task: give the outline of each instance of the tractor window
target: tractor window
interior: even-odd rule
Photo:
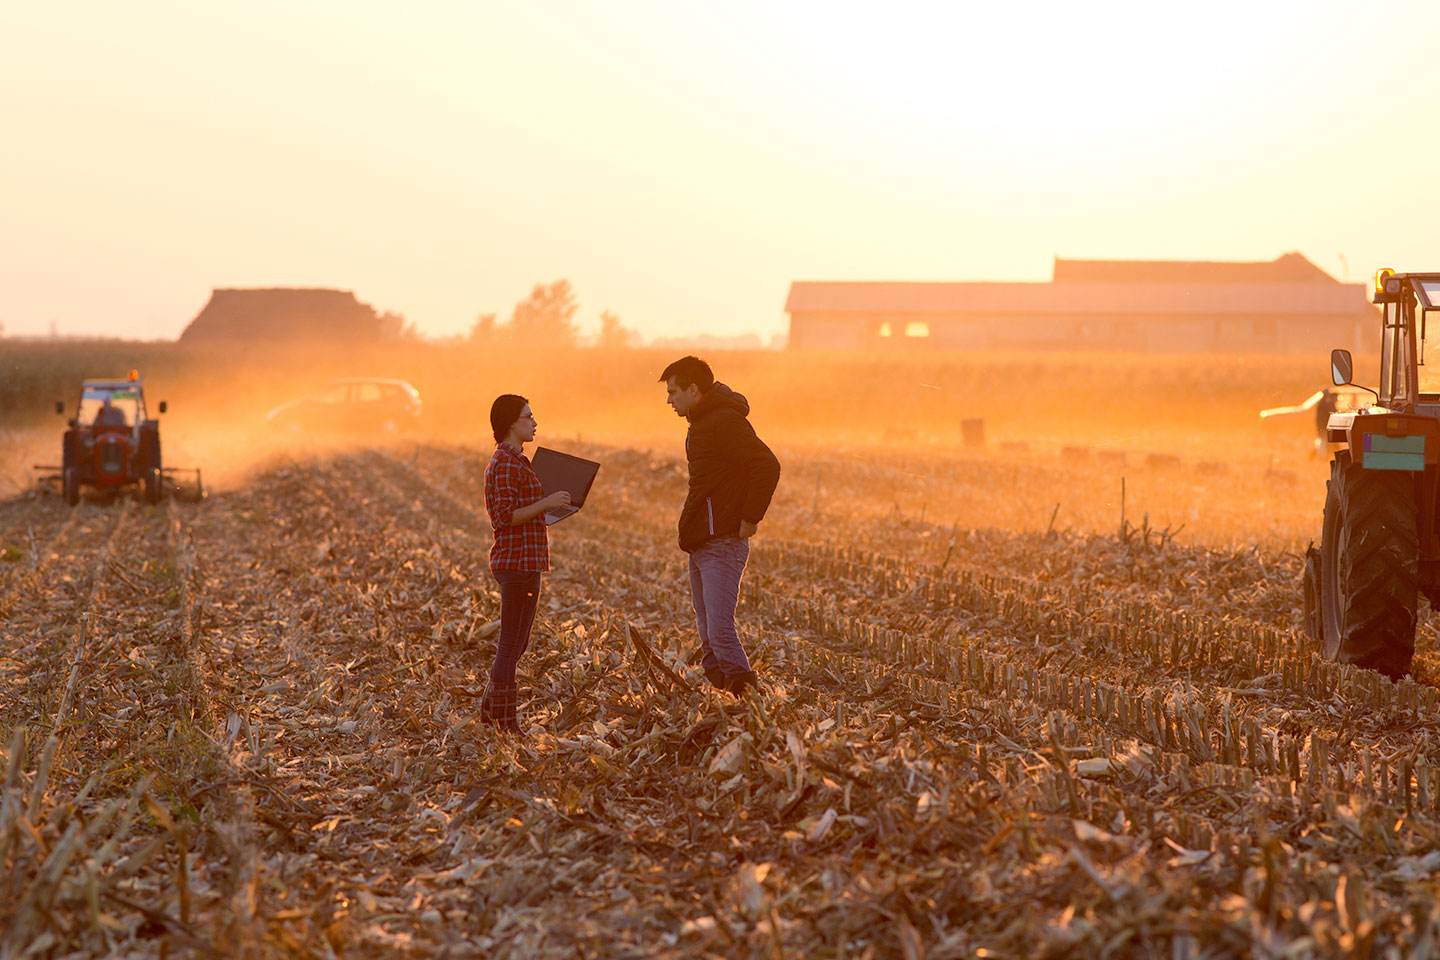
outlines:
[[[123,414],[125,425],[132,425],[137,422],[139,411],[139,390],[134,388],[116,389],[83,388],[81,403],[76,418],[78,423],[84,426],[93,424],[108,398],[112,408]]]
[[[1396,359],[1393,376],[1393,397],[1396,402],[1414,401],[1416,397],[1411,395],[1413,389],[1408,378],[1409,370],[1415,358],[1412,355],[1412,342],[1408,332],[1403,327],[1397,334],[1396,350],[1395,355]]]
[[[1434,280],[1425,280],[1416,282],[1417,292],[1422,300],[1422,306],[1428,309],[1440,310],[1440,281]]]
[[[1418,317],[1417,336],[1420,351],[1418,371],[1419,394],[1440,395],[1440,310],[1421,310]]]

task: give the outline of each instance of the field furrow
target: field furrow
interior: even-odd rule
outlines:
[[[1440,866],[1440,695],[1425,671],[1402,683],[1321,661],[1297,633],[1298,559],[1286,554],[1190,547],[1144,526],[1113,536],[959,528],[876,500],[902,474],[883,462],[801,457],[752,550],[739,616],[763,688],[740,702],[708,687],[699,668],[684,558],[673,543],[673,519],[684,493],[683,462],[641,451],[576,445],[604,464],[586,509],[551,529],[552,559],[532,642],[519,670],[525,740],[516,743],[476,719],[499,617],[482,495],[486,449],[420,444],[280,459],[246,484],[196,505],[84,504],[72,511],[40,496],[4,504],[4,597],[4,791],[0,799],[0,950],[138,955],[559,957],[836,956],[1243,955],[1261,940],[1280,953],[1342,955],[1370,936],[1417,949],[1440,932],[1431,903]]]

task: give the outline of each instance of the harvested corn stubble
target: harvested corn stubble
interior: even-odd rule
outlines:
[[[247,485],[197,504],[64,506],[38,495],[0,506],[5,543],[34,536],[40,560],[6,570],[0,704],[0,955],[160,954],[540,957],[1100,955],[1352,955],[1384,942],[1406,955],[1436,941],[1440,771],[1436,689],[1322,662],[1297,633],[1299,557],[1288,552],[1192,545],[1143,525],[1121,535],[935,527],[864,512],[885,472],[871,462],[786,458],[788,471],[823,470],[827,510],[855,510],[843,540],[781,499],[752,550],[739,617],[762,686],[739,702],[708,687],[699,666],[684,561],[656,504],[680,502],[686,481],[674,462],[629,450],[576,445],[604,463],[605,492],[551,533],[554,564],[519,679],[528,739],[510,740],[476,720],[498,616],[479,473],[454,467],[485,452],[420,444],[409,457],[370,449],[276,463]],[[1418,675],[1433,678],[1434,650],[1422,641]]]

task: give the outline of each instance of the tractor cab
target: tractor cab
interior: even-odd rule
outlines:
[[[87,428],[96,433],[134,433],[147,417],[141,383],[138,377],[135,381],[88,380],[83,383],[74,423],[77,427]]]
[[[1440,272],[1398,274],[1388,268],[1377,272],[1373,302],[1383,309],[1379,389],[1373,389],[1378,405],[1392,411],[1440,417]],[[1353,362],[1347,350],[1332,351],[1332,381],[1338,385],[1348,384],[1353,374]]]
[[[1374,402],[1357,410],[1329,414],[1325,439],[1336,445],[1327,489],[1320,548],[1307,550],[1305,573],[1305,625],[1325,658],[1375,669],[1397,679],[1409,671],[1413,656],[1418,594],[1440,607],[1440,372],[1440,273],[1400,273],[1384,268],[1376,273],[1373,301],[1383,312],[1379,387],[1360,387],[1374,396]],[[1355,370],[1349,350],[1337,349],[1331,353],[1331,379],[1336,386],[1351,385]]]

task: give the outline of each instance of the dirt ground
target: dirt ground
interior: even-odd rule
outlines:
[[[590,504],[551,532],[554,567],[520,677],[526,739],[511,743],[475,719],[497,622],[481,481],[488,448],[435,443],[276,452],[196,504],[87,501],[71,510],[55,494],[30,490],[0,502],[0,676],[5,783],[0,809],[0,951],[7,955],[462,956],[1363,956],[1389,943],[1422,955],[1435,943],[1440,793],[1435,628],[1425,613],[1413,682],[1397,683],[1320,662],[1298,634],[1299,552],[1316,529],[1324,469],[1300,457],[1200,468],[1200,462],[1036,448],[924,454],[882,447],[819,450],[782,446],[783,482],[751,555],[740,619],[764,688],[739,703],[704,686],[673,522],[686,482],[678,450],[570,442],[557,444],[603,463]]]

